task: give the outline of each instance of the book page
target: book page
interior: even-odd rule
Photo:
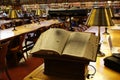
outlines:
[[[98,40],[97,36],[96,36],[93,34],[91,34],[91,36],[86,47],[86,51],[84,52],[87,53],[83,55],[85,56],[91,60],[94,61],[96,61],[97,54],[98,44]]]
[[[63,29],[55,28],[50,28],[50,29],[43,33],[37,41],[31,52],[32,53],[36,52],[40,52],[40,51],[44,52],[47,51],[45,52],[50,51],[54,51],[60,54],[61,54],[61,53],[63,50],[65,44],[70,34],[69,35],[70,32]]]
[[[96,44],[96,38],[95,36],[94,38],[95,35],[91,33],[79,32],[72,32],[69,38],[67,43],[66,44],[65,48],[63,52],[63,55],[67,55],[80,58],[85,58],[89,60],[93,60],[94,61],[95,60],[93,56],[95,55],[96,57],[96,53],[95,52],[97,51],[93,51],[97,49],[94,48],[94,44]],[[95,43],[92,42],[94,42],[95,40]],[[91,36],[92,35],[94,36]]]

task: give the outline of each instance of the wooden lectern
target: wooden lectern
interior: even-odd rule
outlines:
[[[75,61],[65,60],[53,59],[49,59],[45,58],[44,61],[45,62],[44,65],[44,74],[48,75],[52,75],[53,77],[53,75],[59,77],[64,77],[69,79],[70,78],[78,79],[82,80],[86,80],[85,79],[87,75],[87,71],[88,73],[87,67],[89,63],[90,62],[82,63],[84,62]]]
[[[49,29],[41,35],[41,36],[37,41],[35,45],[31,51],[31,54],[35,57],[39,57],[44,58],[44,74],[48,75],[49,76],[54,76],[68,78],[68,80],[72,78],[74,79],[72,80],[85,80],[86,75],[87,77],[87,71],[88,73],[87,67],[90,61],[96,61],[97,47],[97,38],[94,33],[74,32],[70,32],[63,29]],[[54,45],[52,44],[50,43],[54,43]]]

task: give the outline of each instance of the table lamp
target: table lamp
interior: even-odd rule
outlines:
[[[107,9],[104,7],[96,7],[92,9],[90,14],[85,24],[89,26],[98,26],[98,41],[99,45],[98,48],[98,52],[97,56],[105,56],[105,54],[100,51],[100,45],[101,47],[100,40],[100,27],[109,26],[110,26],[114,25],[109,15],[108,14]]]
[[[37,9],[35,14],[38,18],[38,21],[40,25],[39,17],[42,16],[42,11],[39,9]]]
[[[15,24],[15,21],[13,19],[14,19],[18,18],[18,14],[16,10],[13,9],[9,11],[8,17],[11,19],[12,19],[13,22]],[[13,26],[14,27],[13,31],[16,31],[15,26],[14,24]]]
[[[37,9],[35,15],[37,16],[41,16],[42,15],[42,11],[39,9]]]

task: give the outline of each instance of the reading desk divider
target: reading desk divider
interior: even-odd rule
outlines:
[[[41,57],[44,58],[44,74],[46,74],[46,75],[58,76],[58,77],[67,77],[68,79],[74,78],[75,80],[78,80],[79,79],[79,80],[85,80],[88,73],[88,70],[87,68],[90,61],[96,61],[96,55],[97,55],[97,45],[96,44],[97,44],[97,37],[91,36],[95,34],[92,34],[91,35],[89,33],[80,33],[80,35],[79,36],[81,36],[83,38],[86,35],[87,37],[85,37],[85,40],[84,39],[82,41],[86,41],[87,42],[87,44],[85,43],[85,51],[82,51],[82,49],[84,49],[84,48],[80,48],[80,49],[79,48],[75,50],[78,50],[79,49],[80,50],[79,52],[81,51],[81,52],[83,52],[83,56],[82,57],[80,57],[81,56],[81,54],[77,54],[75,53],[76,51],[75,51],[72,53],[72,56],[70,52],[70,55],[69,54],[63,54],[63,52],[65,52],[65,51],[62,51],[62,54],[57,53],[59,54],[55,53],[55,52],[52,52],[50,50],[48,50],[48,47],[50,44],[47,43],[46,42],[50,42],[49,37],[47,37],[47,35],[52,35],[52,38],[51,38],[53,41],[51,41],[52,43],[54,41],[56,42],[55,44],[50,46],[49,48],[53,47],[52,48],[55,48],[56,49],[56,47],[61,47],[56,44],[61,44],[61,43],[57,43],[56,40],[58,40],[58,38],[61,39],[59,38],[60,36],[56,35],[56,32],[58,34],[59,33],[59,35],[61,34],[62,35],[62,41],[64,37],[67,37],[62,35],[62,32],[65,35],[64,33],[67,32],[68,34],[69,32],[62,29],[49,29],[49,30],[47,30],[45,33],[42,34],[42,37],[39,38],[32,50],[31,50],[32,56],[34,56],[34,57]],[[88,50],[88,45],[90,47],[89,49],[91,49],[90,45],[93,45],[94,47],[92,47],[92,48],[94,51],[90,50],[89,51],[86,51],[86,50]],[[83,43],[78,43],[78,45],[79,47],[82,46],[83,47],[84,45],[83,44],[84,44],[84,42]],[[91,42],[91,40],[93,41],[93,40],[96,41],[96,42],[90,44],[88,44],[88,42]],[[44,51],[42,51],[43,49],[46,49],[47,52]],[[40,50],[41,46],[43,47],[43,49],[42,50]],[[44,48],[42,44],[46,43],[46,45],[44,45]],[[77,45],[77,44],[74,45],[73,43],[72,47]],[[46,37],[48,39],[44,40],[45,38]],[[86,55],[87,52],[90,52]],[[42,41],[46,41],[46,42],[42,42]],[[75,39],[73,41],[78,39]],[[78,35],[79,33],[77,32]],[[91,39],[91,37],[93,38]],[[68,41],[70,43],[70,41]],[[67,44],[66,42],[65,44]],[[66,47],[66,45],[64,45]],[[55,45],[56,47],[54,47]],[[95,48],[95,49],[93,49],[93,48]],[[82,35],[85,34],[85,35]],[[57,36],[57,39],[56,36]],[[48,41],[45,40],[48,40]],[[51,49],[54,50],[54,49]],[[88,56],[89,53],[89,56]],[[73,33],[75,33],[73,32]],[[44,37],[44,36],[46,36]],[[53,37],[53,36],[55,36]],[[41,43],[43,43],[41,44]],[[79,45],[81,45],[79,46]],[[65,48],[64,49],[65,50]],[[65,32],[64,31],[65,31]],[[76,33],[75,34],[76,34]],[[55,34],[55,35],[54,35]],[[70,36],[71,36],[71,35]],[[67,39],[68,40],[68,39]],[[60,40],[61,41],[61,40]],[[63,43],[64,44],[64,43]],[[69,44],[68,44],[69,45]],[[56,45],[57,45],[57,46]],[[82,45],[83,45],[83,46]],[[87,48],[86,48],[87,47]],[[70,50],[69,50],[70,51]],[[41,52],[40,51],[41,51]],[[90,51],[91,51],[91,52]],[[75,53],[75,54],[74,53]],[[89,57],[90,56],[90,57]]]

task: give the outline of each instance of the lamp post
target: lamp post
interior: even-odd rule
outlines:
[[[85,24],[89,26],[98,26],[98,44],[99,42],[98,51],[98,56],[105,56],[105,54],[101,52],[100,51],[100,45],[101,47],[100,38],[100,27],[109,26],[113,26],[114,25],[112,21],[110,16],[108,15],[107,8],[105,7],[96,7],[92,9],[90,14]]]

